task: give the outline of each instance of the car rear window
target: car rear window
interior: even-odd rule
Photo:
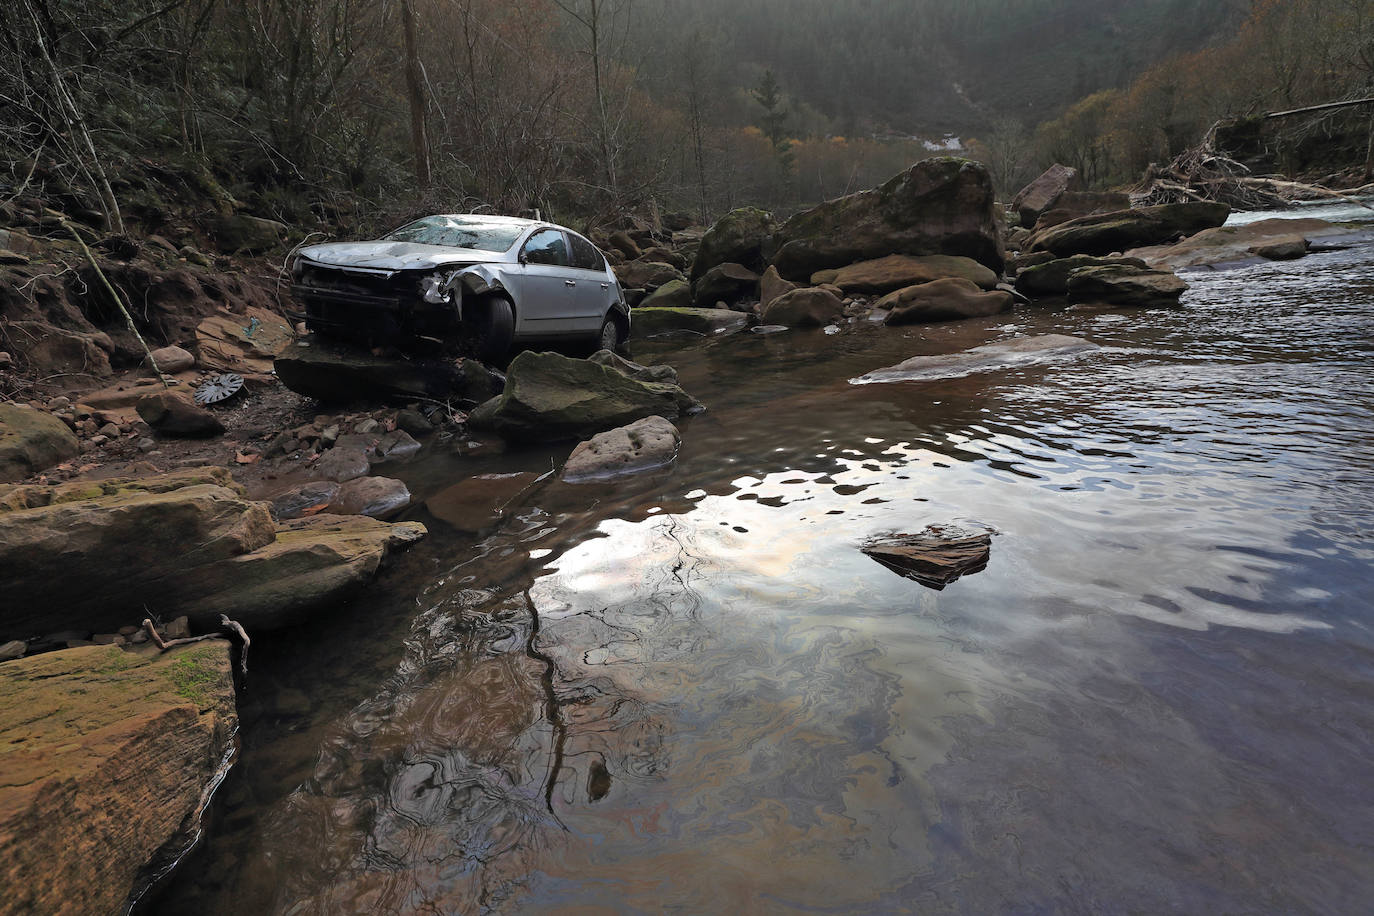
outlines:
[[[422,218],[404,226],[385,236],[383,240],[407,242],[497,252],[509,251],[525,230],[521,225],[490,221],[479,217],[440,215]]]
[[[572,267],[591,270],[603,270],[605,263],[603,256],[593,244],[579,235],[569,232],[568,236],[571,242],[572,252]]]

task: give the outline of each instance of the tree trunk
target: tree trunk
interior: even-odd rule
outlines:
[[[418,194],[422,197],[431,187],[431,176],[428,139],[425,117],[425,107],[424,80],[417,48],[417,28],[413,0],[402,0],[401,5],[404,28],[406,84],[411,116],[411,135]]]

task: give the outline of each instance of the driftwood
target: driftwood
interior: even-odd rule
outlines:
[[[152,642],[163,652],[178,646],[187,645],[213,639],[230,639],[236,636],[240,646],[240,668],[243,675],[247,675],[247,655],[251,640],[242,626],[224,615],[220,615],[220,625],[227,630],[194,637],[179,638],[167,640],[162,637],[151,618],[145,618],[141,624]]]

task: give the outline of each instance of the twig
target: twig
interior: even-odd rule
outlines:
[[[120,296],[103,271],[80,235],[70,223],[64,220],[62,224],[77,242],[97,275],[121,312],[129,329],[144,348],[150,368],[166,388],[170,387],[157,365],[150,348],[138,330],[131,315]]]

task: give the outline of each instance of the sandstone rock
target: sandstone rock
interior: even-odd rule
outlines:
[[[1056,163],[1024,188],[1013,198],[1011,206],[1018,215],[1021,226],[1028,228],[1034,226],[1041,213],[1051,207],[1067,191],[1081,189],[1082,181],[1076,169]]]
[[[337,445],[322,454],[310,469],[310,476],[320,479],[341,483],[367,475],[370,471],[370,461],[367,453],[361,449],[342,445]]]
[[[938,591],[965,575],[975,573],[986,568],[990,555],[991,535],[985,531],[972,531],[956,527],[931,525],[918,534],[899,534],[869,541],[862,548],[864,553],[898,574]]]
[[[279,523],[274,541],[260,550],[197,568],[179,595],[196,623],[213,626],[221,613],[233,618],[251,633],[297,624],[315,612],[334,608],[367,585],[390,552],[418,541],[427,533],[424,526],[415,522],[393,524],[363,516],[320,514]]]
[[[629,360],[610,350],[599,350],[589,358],[593,362],[612,368],[635,380],[649,382],[665,382],[677,384],[678,380],[676,372],[671,366],[663,365],[645,366]]]
[[[210,228],[221,251],[227,254],[239,252],[260,253],[278,248],[285,238],[287,227],[282,223],[245,214],[230,214],[215,217]]]
[[[734,332],[742,329],[748,324],[748,317],[743,313],[729,309],[707,308],[671,308],[661,307],[649,308],[641,307],[634,310],[632,317],[632,336],[642,338],[651,337],[678,331],[710,336]]]
[[[632,326],[634,317],[638,315],[638,310],[642,308],[686,308],[692,306],[692,287],[686,279],[674,279],[666,283],[647,296],[639,303],[634,304],[635,310],[632,314]]]
[[[694,281],[702,277],[712,268],[722,263],[733,262],[755,270],[762,270],[773,253],[773,236],[775,225],[771,214],[755,208],[740,208],[729,212],[719,219],[703,236],[697,251],[690,276]]]
[[[824,271],[812,276],[812,283],[834,284],[846,294],[883,294],[919,284],[947,278],[965,278],[985,290],[994,288],[1000,279],[992,270],[969,258],[944,255],[932,255],[917,257],[899,254],[857,263],[832,271]]]
[[[767,309],[767,305],[782,295],[798,288],[798,284],[782,279],[776,268],[770,265],[761,277],[759,293],[759,308],[760,314]]]
[[[194,568],[251,552],[272,543],[274,530],[267,504],[245,501],[238,490],[210,483],[193,483],[194,475],[186,474],[175,481],[186,485],[169,490],[144,489],[142,482],[78,482],[71,486],[18,488],[21,493],[5,492],[0,510],[0,569],[6,570],[5,600],[8,611],[0,621],[1,637],[24,637],[50,629],[56,613],[64,624],[106,632],[149,610],[163,612],[177,605],[177,588],[200,574]],[[153,477],[149,482],[155,489],[165,482]],[[48,503],[29,508],[27,504],[44,501],[44,489]]]
[[[1318,218],[1302,218],[1294,219],[1272,218],[1238,226],[1224,226],[1199,232],[1172,245],[1141,248],[1127,252],[1157,267],[1179,268],[1250,260],[1260,255],[1258,249],[1271,245],[1288,246],[1294,252],[1299,241],[1306,250],[1308,240],[1337,236],[1347,233],[1349,229]]]
[[[323,511],[338,497],[341,487],[339,483],[332,480],[323,480],[298,485],[274,497],[271,504],[272,516],[279,521],[289,520],[317,514]]]
[[[1189,202],[1124,210],[1078,218],[1036,233],[1030,242],[1030,250],[1048,250],[1061,257],[1077,254],[1103,255],[1141,246],[1157,245],[1210,228],[1222,226],[1230,212],[1229,205],[1210,202]]]
[[[137,378],[119,384],[82,395],[82,402],[94,409],[102,411],[117,410],[134,407],[144,396],[168,390],[159,380],[152,378]],[[190,387],[174,381],[169,390],[186,393],[190,397]]]
[[[196,328],[197,348],[200,355],[200,362],[205,368],[242,373],[266,374],[271,372],[274,358],[288,348],[296,338],[293,329],[281,316],[262,308],[250,307],[242,314],[225,312],[207,317]]]
[[[550,441],[571,438],[581,438],[652,415],[671,417],[699,409],[700,405],[676,384],[636,381],[611,368],[589,360],[575,359],[558,354],[524,351],[511,362],[503,394],[481,405],[469,418],[474,427],[491,429],[506,437],[521,440]]]
[[[623,255],[628,260],[634,260],[640,258],[642,253],[636,242],[632,239],[628,233],[622,230],[617,230],[609,235],[609,244]]]
[[[399,410],[396,416],[397,428],[405,431],[413,436],[427,436],[434,433],[435,427],[425,415],[418,410],[410,409]],[[325,441],[329,441],[328,428],[322,435]],[[333,438],[337,438],[339,428],[335,425]]]
[[[672,281],[685,279],[682,273],[670,264],[640,261],[630,261],[615,267],[615,273],[622,287],[641,289],[651,292]]]
[[[1042,264],[1025,268],[1017,274],[1015,285],[1017,291],[1029,297],[1062,296],[1068,293],[1068,278],[1072,272],[1081,268],[1102,266],[1122,266],[1143,269],[1148,265],[1138,258],[1106,258],[1087,255],[1075,255],[1069,257],[1050,260]]]
[[[208,410],[197,405],[184,395],[165,390],[146,395],[139,400],[136,406],[139,416],[151,427],[161,435],[179,438],[204,438],[222,434],[226,430],[220,420]]]
[[[21,657],[26,653],[28,646],[26,642],[22,640],[12,640],[0,645],[0,662],[7,661]]]
[[[959,353],[914,357],[894,366],[873,371],[850,381],[855,385],[959,378],[976,373],[1030,366],[1076,358],[1100,347],[1080,338],[1053,334],[1017,338],[976,347]]]
[[[181,347],[173,346],[160,348],[152,351],[151,355],[159,371],[163,373],[174,374],[194,368],[195,364],[195,356]]]
[[[1033,226],[1036,232],[1084,216],[1130,209],[1131,203],[1129,195],[1121,192],[1104,192],[1066,191],[1058,197],[1051,208],[1040,213]]]
[[[742,265],[731,261],[713,267],[693,283],[693,301],[696,306],[709,308],[718,301],[733,303],[743,300],[756,298],[758,294],[760,276]]]
[[[459,482],[430,498],[425,505],[430,514],[460,531],[478,533],[500,522],[517,498],[537,482],[539,475],[531,472],[479,475]]]
[[[1252,253],[1267,260],[1290,260],[1302,258],[1308,253],[1308,241],[1301,237],[1292,237],[1288,239],[1255,246],[1250,249]]]
[[[78,455],[80,451],[80,441],[61,420],[45,412],[16,404],[0,403],[0,483],[21,480]]]
[[[108,355],[114,350],[113,342],[104,332],[88,333],[58,327],[43,321],[21,320],[7,321],[6,329],[7,335],[30,367],[45,371],[83,373],[95,376],[106,376],[112,371]]]
[[[26,265],[30,262],[30,258],[25,255],[6,249],[0,248],[0,266],[21,266]]]
[[[875,304],[876,309],[890,311],[884,323],[892,325],[941,322],[993,315],[1012,310],[1014,302],[1012,295],[999,290],[983,291],[971,281],[960,278],[950,278],[917,285],[886,295]]]
[[[122,910],[143,870],[165,846],[179,854],[198,833],[205,793],[219,778],[237,726],[229,643],[216,640],[145,657],[108,645],[42,654],[0,665],[0,864],[7,909],[17,912],[114,913]]]
[[[337,496],[327,509],[334,514],[366,516],[376,518],[386,518],[394,515],[410,505],[411,495],[405,484],[399,480],[382,477],[358,477],[343,483]]]
[[[897,253],[915,255],[945,254],[969,257],[1000,274],[1004,261],[990,176],[983,165],[963,159],[941,157],[924,160],[880,187],[834,200],[793,216],[777,230],[775,240],[779,247],[772,261],[782,276],[789,279],[809,278],[815,271]]]
[[[381,435],[374,446],[373,451],[375,462],[383,462],[394,461],[410,457],[420,451],[421,444],[401,428]]]
[[[760,313],[760,319],[764,324],[794,327],[814,327],[827,325],[841,315],[844,308],[843,302],[830,291],[817,288],[799,288],[777,297]]]
[[[684,256],[670,249],[659,246],[654,246],[643,250],[642,259],[669,264],[680,271],[686,269],[688,261]]]
[[[1187,289],[1187,284],[1171,271],[1153,270],[1126,265],[1082,267],[1069,274],[1068,287],[1069,300],[1073,302],[1099,302],[1117,305],[1148,307],[1177,305],[1181,296]]]
[[[578,483],[596,481],[663,467],[672,463],[676,456],[680,436],[675,426],[663,417],[651,416],[622,427],[598,434],[578,445],[568,459],[562,472],[563,481]]]
[[[282,383],[297,393],[328,403],[340,403],[385,395],[442,399],[453,397],[478,402],[486,400],[501,390],[499,377],[477,360],[391,359],[325,343],[316,339],[307,347],[291,347],[275,360],[275,371]]]

